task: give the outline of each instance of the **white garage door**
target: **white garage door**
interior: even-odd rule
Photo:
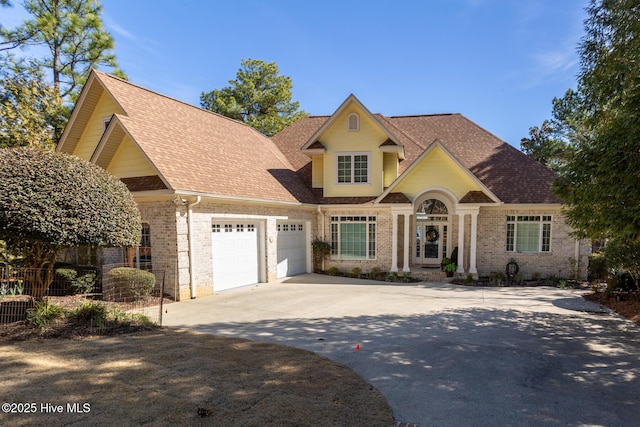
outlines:
[[[307,260],[306,258],[307,254],[305,224],[297,222],[277,222],[277,277],[280,278],[299,274],[306,273]]]
[[[233,288],[257,283],[259,270],[258,253],[257,225],[253,223],[231,222],[212,223],[213,282],[215,292]]]

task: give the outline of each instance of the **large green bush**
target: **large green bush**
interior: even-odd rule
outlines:
[[[35,298],[42,297],[53,280],[53,265],[58,252],[64,248],[86,245],[105,247],[136,247],[141,236],[140,214],[132,195],[121,181],[101,168],[77,157],[59,152],[23,147],[0,149],[0,240],[4,240],[12,251],[24,256],[24,267],[35,270],[47,267],[47,274],[27,277]]]
[[[155,284],[155,275],[147,271],[126,267],[119,267],[111,270],[107,273],[109,286],[105,289],[106,297],[118,301],[126,301],[142,299],[151,294]]]

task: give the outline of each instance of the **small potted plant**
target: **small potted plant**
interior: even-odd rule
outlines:
[[[444,257],[443,257],[441,261],[441,270],[444,271],[445,266],[451,264],[452,262],[450,258]]]
[[[453,273],[457,270],[457,266],[453,263],[448,263],[450,264],[445,265],[443,269],[446,274],[447,277],[453,277]]]

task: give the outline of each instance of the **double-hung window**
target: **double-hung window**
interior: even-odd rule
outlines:
[[[522,215],[520,216],[507,216],[507,225],[506,248],[508,252],[547,253],[551,252],[551,224],[552,216],[528,215]]]
[[[354,153],[336,153],[336,167],[337,175],[336,180],[338,184],[365,184],[370,182],[370,169],[369,165],[370,161],[370,154],[365,152],[358,152]]]
[[[375,259],[376,255],[376,216],[331,216],[331,254],[333,259],[348,259],[352,260],[363,259]]]

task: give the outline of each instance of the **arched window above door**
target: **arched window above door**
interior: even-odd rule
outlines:
[[[416,215],[422,215],[426,216],[435,215],[448,215],[448,210],[446,205],[441,201],[437,199],[427,199],[419,205],[416,211]]]

